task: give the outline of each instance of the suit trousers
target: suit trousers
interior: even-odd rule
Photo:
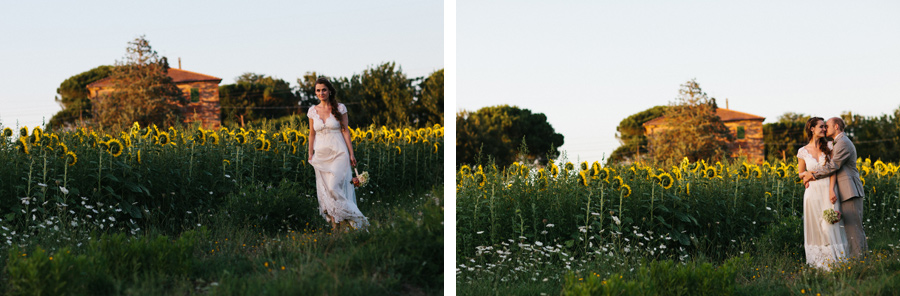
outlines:
[[[842,219],[844,223],[844,227],[849,245],[849,257],[857,257],[868,251],[866,236],[863,227],[863,198],[859,197],[854,197],[846,200],[841,201]]]

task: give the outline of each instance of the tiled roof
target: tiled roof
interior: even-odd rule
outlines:
[[[185,83],[190,82],[209,81],[219,83],[222,79],[217,77],[179,69],[169,68],[167,75],[172,78],[174,83]],[[111,86],[110,78],[109,77],[99,80],[87,85],[87,87],[104,87]]]
[[[727,122],[749,120],[764,121],[766,118],[746,113],[723,108],[717,108],[716,113],[720,118],[723,122]],[[666,120],[664,116],[660,116],[643,124],[645,126],[660,125]]]

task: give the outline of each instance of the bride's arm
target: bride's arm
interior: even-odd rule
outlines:
[[[829,196],[831,203],[836,203],[837,199],[834,189],[836,178],[835,174],[832,174],[829,178]]]
[[[351,141],[351,137],[348,124],[349,124],[349,121],[347,113],[343,113],[341,117],[341,132],[347,146],[349,154],[351,165],[355,167],[357,163],[355,158],[353,149]]]
[[[805,161],[802,157],[798,157],[798,163],[797,167],[799,176],[802,178],[804,177],[804,173],[806,172],[806,168]]]
[[[313,124],[314,124],[314,120],[313,118],[309,118],[309,131],[308,152],[308,160],[311,160],[313,156],[314,152],[314,147],[315,137],[316,133]]]

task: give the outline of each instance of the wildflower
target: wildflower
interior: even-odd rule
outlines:
[[[64,194],[68,194],[70,192],[64,187],[60,186],[59,188],[62,193]]]

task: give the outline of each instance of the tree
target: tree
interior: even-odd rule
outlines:
[[[336,95],[338,102],[345,104],[350,112],[349,123],[350,127],[367,126],[371,124],[395,126],[405,126],[410,125],[423,126],[438,123],[434,118],[443,118],[443,70],[438,70],[425,79],[419,78],[408,78],[395,63],[385,63],[378,66],[364,70],[362,74],[355,74],[350,77],[327,77],[336,89]],[[320,76],[315,72],[309,72],[298,80],[300,101],[301,108],[306,109],[319,103],[314,93],[315,81]]]
[[[805,124],[807,120],[809,120],[810,116],[805,114],[792,112],[786,112],[778,117],[778,122],[786,123],[789,122],[801,122]]]
[[[432,73],[429,77],[425,78],[420,84],[418,95],[413,107],[413,116],[417,126],[432,125],[436,123],[443,124],[444,118],[443,114],[444,104],[444,71],[442,69]]]
[[[691,80],[681,85],[678,98],[664,112],[666,127],[653,133],[649,139],[650,147],[650,152],[656,161],[663,162],[679,161],[684,157],[688,157],[692,162],[701,159],[718,160],[729,156],[728,146],[733,142],[733,137],[728,129],[716,114],[715,100],[706,95],[695,80]]]
[[[475,112],[463,111],[457,113],[457,164],[474,163],[479,152],[487,156],[492,156],[498,165],[508,165],[517,159],[518,149],[523,139],[528,149],[528,155],[521,156],[530,160],[548,161],[543,157],[551,153],[552,147],[560,147],[564,142],[563,135],[556,133],[543,113],[533,113],[527,109],[521,109],[514,106],[502,105],[482,108]]]
[[[49,124],[49,128],[60,128],[74,125],[80,120],[89,120],[92,116],[91,102],[88,97],[89,93],[87,85],[94,82],[108,77],[114,66],[103,65],[70,77],[61,83],[57,91],[58,96],[54,99],[63,108],[50,119]]]
[[[656,106],[632,115],[622,120],[617,127],[617,132],[616,137],[622,145],[615,149],[607,161],[607,164],[614,164],[634,160],[638,153],[645,155],[648,153],[647,146],[648,143],[643,124],[651,120],[662,116],[666,109],[666,106]]]
[[[773,123],[763,124],[763,137],[765,154],[767,159],[787,159],[788,157],[796,155],[798,149],[806,144],[804,132],[804,127],[810,116],[801,113],[787,112],[778,117],[778,121]]]
[[[247,72],[236,78],[234,84],[223,85],[219,87],[219,94],[223,124],[228,124],[241,121],[241,117],[246,123],[263,119],[274,119],[298,113],[300,97],[286,81],[261,74]]]
[[[101,127],[127,126],[137,122],[144,126],[155,124],[166,126],[181,122],[181,115],[180,106],[186,102],[182,93],[167,74],[169,66],[166,57],[159,57],[145,38],[141,36],[130,42],[124,61],[117,61],[110,74],[113,91],[108,94],[102,95],[92,101],[92,109],[95,123]]]

